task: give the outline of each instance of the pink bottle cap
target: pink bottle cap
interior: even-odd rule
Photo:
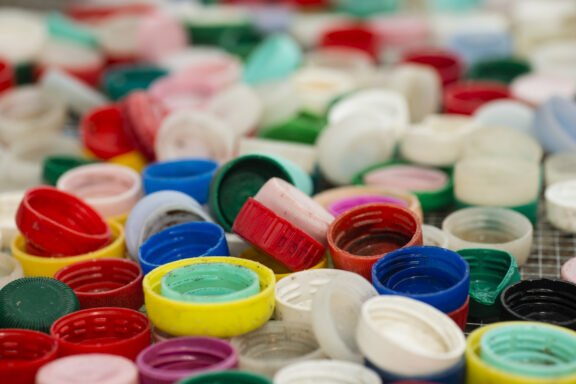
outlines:
[[[136,37],[137,41],[137,49],[140,57],[145,60],[151,62],[156,62],[166,56],[185,49],[187,45],[187,36],[181,24],[174,18],[169,15],[162,12],[155,12],[143,17],[139,24]]]
[[[367,173],[364,177],[364,181],[367,185],[391,188],[418,192],[425,191],[432,191],[440,189],[448,183],[448,178],[445,173],[438,170],[414,166],[401,165],[378,169]]]
[[[118,356],[103,354],[84,354],[66,357],[58,359],[44,366],[38,373],[36,379],[36,384],[75,384],[79,383],[88,384],[138,384],[138,371],[134,363],[126,358]]]
[[[336,216],[337,216],[350,210],[351,209],[361,205],[372,203],[387,203],[399,205],[403,207],[408,207],[405,201],[401,199],[390,196],[374,195],[359,195],[338,200],[331,204],[328,208],[329,212]]]

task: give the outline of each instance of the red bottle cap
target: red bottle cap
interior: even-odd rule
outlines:
[[[463,305],[459,308],[447,314],[460,328],[464,331],[467,324],[468,315],[469,311],[469,306],[470,298],[468,295],[468,297]]]
[[[138,4],[138,3],[122,5],[113,5],[107,6],[96,4],[80,4],[73,3],[67,10],[67,14],[75,20],[87,22],[97,22],[113,16],[124,14],[132,14],[137,15],[146,13],[154,10],[154,6],[150,4]]]
[[[39,187],[28,190],[22,200],[16,214],[16,225],[26,240],[27,251],[32,254],[42,256],[73,256],[88,253],[104,247],[111,241],[111,232],[108,225],[100,214],[87,204],[75,196],[51,187]]]
[[[167,115],[168,111],[162,102],[147,92],[141,91],[137,91],[130,94],[122,101],[120,105],[125,121],[126,132],[135,145],[147,159],[152,161],[155,157],[154,150],[154,145],[157,133],[164,118]]]
[[[422,233],[420,220],[414,213],[406,208],[397,205],[382,203],[373,203],[359,206],[348,211],[337,217],[329,227],[327,236],[329,249],[336,268],[355,272],[370,280],[372,265],[386,254],[396,249],[411,246],[422,245]]]
[[[18,384],[34,384],[37,371],[44,365],[52,360],[56,359],[58,350],[58,342],[52,337],[41,332],[18,329],[0,329],[0,377],[3,383]]]
[[[369,27],[361,25],[348,25],[334,28],[325,31],[320,40],[320,46],[325,47],[343,47],[357,49],[369,54],[375,61],[378,61],[379,55],[379,39],[375,32]]]
[[[402,61],[406,63],[413,63],[430,66],[436,71],[441,79],[444,86],[451,84],[457,81],[463,76],[464,66],[460,58],[454,53],[444,50],[433,48],[427,48],[410,51],[406,53]]]
[[[60,347],[59,355],[64,356],[91,353],[106,353],[121,356],[134,360],[140,352],[151,343],[151,335],[149,319],[143,314],[132,309],[109,307],[104,307],[81,310],[62,317],[53,324],[50,331],[51,335],[58,340]]]
[[[9,62],[4,60],[0,59],[0,94],[4,91],[13,87],[14,83],[14,73],[12,67]]]
[[[78,299],[82,309],[102,307],[121,307],[139,310],[144,303],[142,285],[143,275],[141,269],[135,262],[121,259],[97,259],[73,264],[58,271],[54,277],[72,288]]]
[[[481,82],[462,82],[451,85],[445,89],[443,98],[444,112],[450,114],[455,114],[472,115],[478,108],[487,103],[494,100],[512,98],[511,94],[507,86],[499,83]]]
[[[233,231],[259,249],[279,261],[293,271],[299,271],[311,268],[320,262],[325,252],[323,245],[313,238],[254,199],[250,197],[243,206],[233,224]]]
[[[105,160],[133,151],[135,147],[126,135],[123,117],[120,108],[116,105],[111,104],[106,106],[96,108],[86,114],[82,120],[80,127],[80,135],[83,146],[98,158]]]

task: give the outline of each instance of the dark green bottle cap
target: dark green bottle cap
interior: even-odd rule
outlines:
[[[272,384],[272,381],[263,376],[248,372],[233,370],[228,371],[220,371],[207,373],[195,376],[180,381],[176,384]]]
[[[223,33],[218,44],[221,47],[230,53],[239,57],[244,60],[249,56],[252,52],[262,41],[264,35],[253,29],[245,29],[247,30],[235,31],[227,31]]]
[[[313,145],[325,125],[325,121],[323,118],[307,113],[301,113],[290,120],[267,128],[260,132],[259,137],[263,138],[309,144]]]
[[[48,333],[53,322],[65,315],[76,311],[80,309],[79,301],[71,288],[65,284],[52,278],[42,277],[26,277],[12,281],[0,290],[0,328],[16,328],[34,330]]]
[[[157,67],[149,65],[122,65],[113,68],[104,73],[103,86],[105,92],[111,99],[116,101],[121,99],[130,93],[137,90],[143,90],[148,89],[151,84],[158,79],[168,74],[167,70]]]
[[[56,186],[59,177],[69,170],[84,165],[94,163],[94,161],[79,157],[60,155],[55,155],[53,156],[49,156],[44,159],[42,171],[42,178],[45,184]]]
[[[491,59],[478,62],[471,67],[467,75],[467,78],[477,80],[497,81],[505,84],[509,84],[517,77],[531,71],[531,68],[528,62],[522,59],[514,58],[502,58],[498,59]]]

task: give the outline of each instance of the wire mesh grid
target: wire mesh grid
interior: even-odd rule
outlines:
[[[556,229],[547,221],[544,209],[544,203],[541,201],[537,224],[534,228],[533,242],[530,256],[525,265],[521,267],[521,271],[522,279],[527,279],[550,278],[556,279],[560,277],[560,270],[562,265],[571,258],[576,256],[576,235],[564,233]],[[424,221],[428,224],[440,227],[444,218],[451,212],[436,212],[427,214]],[[469,322],[466,331],[469,332],[483,325],[483,323]]]

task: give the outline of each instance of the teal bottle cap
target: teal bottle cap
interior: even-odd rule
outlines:
[[[470,267],[470,301],[469,317],[483,321],[497,320],[500,316],[500,304],[498,299],[503,290],[509,286],[521,280],[518,266],[514,257],[508,252],[500,250],[476,248],[478,249],[464,249],[457,252],[467,261]]]
[[[290,76],[298,67],[302,60],[302,50],[293,38],[285,34],[277,34],[269,37],[256,48],[248,57],[245,65],[243,78],[247,83],[252,85],[281,79]]]
[[[83,26],[76,23],[72,20],[57,12],[52,12],[46,19],[46,24],[50,35],[55,38],[65,40],[85,46],[90,47],[95,47],[99,44],[93,31]]]
[[[549,379],[551,383],[557,379],[573,375],[576,371],[576,334],[572,331],[558,327],[529,322],[525,324],[514,323],[509,325],[502,325],[491,329],[485,332],[481,339],[480,348],[480,356],[483,361],[495,369],[526,377],[534,378]]]
[[[0,328],[18,328],[34,330],[48,333],[53,322],[65,315],[80,310],[79,302],[73,290],[65,284],[52,278],[40,277],[26,277],[13,281],[0,290]]]
[[[237,158],[223,165],[216,173],[211,184],[209,196],[209,205],[217,220],[228,232],[232,229],[232,225],[242,207],[249,197],[253,197],[268,180],[274,177],[278,177],[291,183],[308,195],[312,193],[313,187],[311,178],[303,169],[286,159],[270,155],[260,154],[249,154]]]
[[[174,269],[163,277],[161,283],[161,295],[167,298],[180,301],[200,303],[217,303],[228,302],[248,298],[259,293],[260,289],[259,277],[254,271],[238,265],[223,263],[211,263],[207,264],[195,264]]]
[[[155,66],[139,65],[122,65],[109,70],[104,74],[103,87],[107,95],[114,100],[119,100],[133,91],[146,89],[155,81],[161,77],[165,76],[168,72],[164,69]]]

